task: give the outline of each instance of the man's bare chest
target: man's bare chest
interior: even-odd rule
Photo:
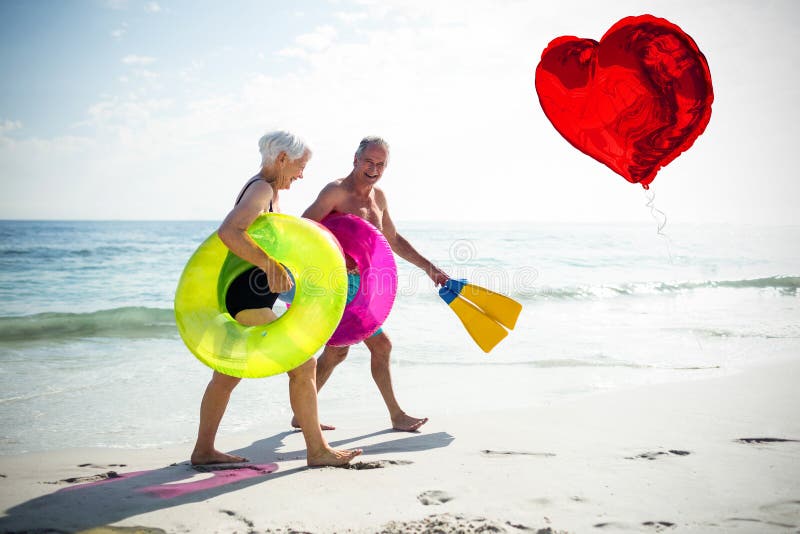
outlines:
[[[370,199],[369,201],[349,200],[343,203],[338,207],[338,211],[355,215],[369,222],[382,231],[382,225],[383,211],[375,201]]]

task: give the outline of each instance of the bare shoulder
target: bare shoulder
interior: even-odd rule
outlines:
[[[319,198],[329,203],[337,204],[346,199],[349,193],[349,191],[346,183],[343,183],[343,179],[337,179],[330,182],[323,187],[319,194]]]
[[[228,214],[221,225],[219,231],[223,233],[221,235],[234,231],[238,232],[245,231],[256,218],[262,213],[267,211],[270,202],[273,198],[273,190],[270,184],[260,179],[246,187],[239,200]]]
[[[341,179],[330,182],[323,187],[316,199],[304,212],[302,216],[314,220],[319,221],[331,212],[337,210],[347,193]]]
[[[263,180],[256,180],[246,187],[240,199],[240,205],[260,206],[265,209],[273,198],[274,194],[274,191],[270,183]]]
[[[387,206],[387,200],[386,196],[384,192],[381,188],[377,187],[372,187],[375,194],[375,201],[380,207],[385,209]]]
[[[343,183],[343,179],[337,179],[330,182],[324,186],[319,195],[332,196],[338,196],[346,194],[346,187]]]

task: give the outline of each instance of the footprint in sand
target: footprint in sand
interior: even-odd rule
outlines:
[[[156,527],[134,526],[119,526],[106,525],[102,526],[98,526],[82,532],[86,532],[88,534],[168,534],[165,530]]]
[[[397,522],[393,521],[382,526],[378,531],[384,534],[431,533],[513,533],[529,531],[544,534],[566,534],[566,532],[554,530],[549,527],[542,529],[535,529],[524,525],[507,522],[503,523],[480,517],[468,517],[460,514],[454,515],[446,514],[435,514],[416,521]]]
[[[676,527],[675,523],[664,521],[647,521],[640,524],[643,526],[649,527],[658,532],[662,531],[668,528],[674,528]],[[599,523],[594,525],[595,528],[610,528],[622,530],[629,530],[637,527],[625,523],[617,522],[609,522],[605,523]]]
[[[59,484],[66,483],[70,484],[79,483],[90,482],[94,482],[102,480],[120,478],[120,476],[117,472],[113,471],[109,471],[104,473],[100,473],[95,475],[80,477],[72,477],[53,482],[44,482],[50,484]]]
[[[775,527],[784,528],[796,528],[797,525],[772,521],[768,521],[762,520],[755,518],[743,518],[736,517],[732,518],[729,518],[724,521],[734,523],[756,523]]]
[[[765,516],[770,518],[770,521],[764,521],[765,523],[786,528],[798,528],[798,523],[800,523],[800,500],[794,499],[775,502],[760,506],[759,509]],[[748,520],[751,521],[759,521],[757,520]],[[743,521],[746,519],[738,519]]]
[[[376,469],[383,468],[389,465],[406,465],[411,464],[414,462],[402,460],[377,460],[375,461],[365,462],[361,461],[343,466],[341,467],[345,469],[357,470]]]
[[[800,440],[780,438],[760,437],[762,438],[741,438],[735,441],[742,443],[749,444],[781,443],[786,442],[800,442]]]
[[[680,450],[673,449],[668,451],[655,451],[647,452],[634,456],[624,458],[633,460],[637,459],[641,459],[654,460],[660,457],[673,455],[680,456],[686,456],[692,454],[688,451]]]
[[[525,456],[548,457],[555,457],[556,453],[542,452],[518,451],[499,451],[486,449],[481,451],[481,454],[488,456]]]
[[[220,512],[240,521],[250,528],[250,533],[254,527],[254,522],[250,520],[238,513],[234,511],[230,510],[220,510]]]
[[[418,495],[417,498],[423,505],[440,505],[452,500],[454,499],[450,495],[445,492],[437,490],[429,490]]]
[[[654,528],[656,531],[660,531],[666,528],[673,528],[677,526],[674,523],[665,521],[649,521],[641,523],[642,525]]]

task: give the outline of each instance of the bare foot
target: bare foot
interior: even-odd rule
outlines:
[[[240,456],[223,453],[214,449],[211,453],[200,453],[196,451],[192,453],[191,460],[191,465],[205,465],[229,463],[235,463],[248,462],[249,460]]]
[[[327,448],[322,451],[322,452],[314,454],[308,453],[307,461],[307,465],[312,467],[319,466],[342,466],[346,465],[354,458],[362,453],[362,449],[342,450]]]
[[[412,432],[417,430],[428,421],[428,418],[417,418],[409,416],[404,412],[392,418],[393,429],[401,431]]]
[[[296,418],[297,417],[293,417],[291,421],[291,425],[293,428],[300,429],[301,427],[298,422]],[[336,427],[329,425],[324,424],[320,424],[321,431],[322,430],[335,430]]]

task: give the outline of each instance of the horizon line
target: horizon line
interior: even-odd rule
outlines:
[[[460,223],[471,222],[483,224],[514,224],[518,223],[550,225],[556,224],[573,225],[602,225],[643,224],[642,220],[576,220],[566,221],[562,220],[512,219],[493,219],[480,221],[459,219],[401,219],[396,221],[396,224],[415,224]],[[207,223],[222,223],[217,219],[135,219],[129,218],[111,219],[99,218],[95,219],[63,218],[0,218],[0,223],[13,222],[17,223],[34,222],[86,222],[109,223],[113,222],[120,223],[128,222],[135,223],[184,223],[188,222]],[[785,222],[759,222],[701,221],[672,221],[666,226],[691,225],[707,225],[720,226],[724,225],[741,226],[776,227],[800,227],[800,221],[791,223]]]

